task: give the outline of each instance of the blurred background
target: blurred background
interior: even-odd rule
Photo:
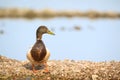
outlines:
[[[7,56],[7,57],[19,60],[26,60],[26,54],[30,47],[35,43],[36,39],[36,29],[41,25],[45,25],[57,35],[53,36],[45,34],[43,37],[43,40],[46,46],[50,51],[51,55],[50,59],[53,60],[65,60],[63,59],[80,60],[101,61],[106,61],[115,60],[120,61],[120,0],[48,0],[0,0],[0,55]]]

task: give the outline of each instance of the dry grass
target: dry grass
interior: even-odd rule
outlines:
[[[11,18],[21,18],[19,17],[26,18],[30,18],[28,19],[37,18],[48,18],[61,17],[65,17],[69,18],[74,17],[87,17],[92,19],[97,18],[120,18],[120,13],[115,12],[111,11],[107,12],[103,12],[95,11],[91,10],[86,12],[74,11],[55,11],[51,9],[39,10],[24,9],[20,9],[14,8],[8,9],[0,8],[0,18],[6,18],[4,17]]]

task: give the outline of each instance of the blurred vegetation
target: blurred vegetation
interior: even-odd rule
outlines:
[[[50,9],[39,10],[25,9],[21,9],[13,8],[7,9],[9,8],[5,9],[7,8],[0,8],[0,18],[6,18],[4,17],[11,18],[22,18],[20,17],[25,18],[31,18],[29,19],[36,18],[48,18],[61,17],[65,17],[69,18],[74,17],[87,17],[92,19],[97,18],[120,18],[120,13],[112,11],[104,12],[102,12],[91,10],[85,12],[77,11],[57,11]]]

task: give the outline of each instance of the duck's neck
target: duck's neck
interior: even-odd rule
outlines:
[[[40,34],[36,33],[36,40],[41,40],[42,38],[42,32],[41,34],[39,33]]]

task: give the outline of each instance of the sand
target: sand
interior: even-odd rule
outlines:
[[[64,60],[49,60],[48,62],[50,73],[43,73],[43,71],[44,65],[35,66],[38,71],[35,73],[33,73],[31,65],[32,64],[28,62],[30,61],[20,61],[13,59],[8,58],[0,55],[0,80],[120,80],[120,61],[110,61],[96,62],[88,61],[78,60],[80,61],[66,59]]]

